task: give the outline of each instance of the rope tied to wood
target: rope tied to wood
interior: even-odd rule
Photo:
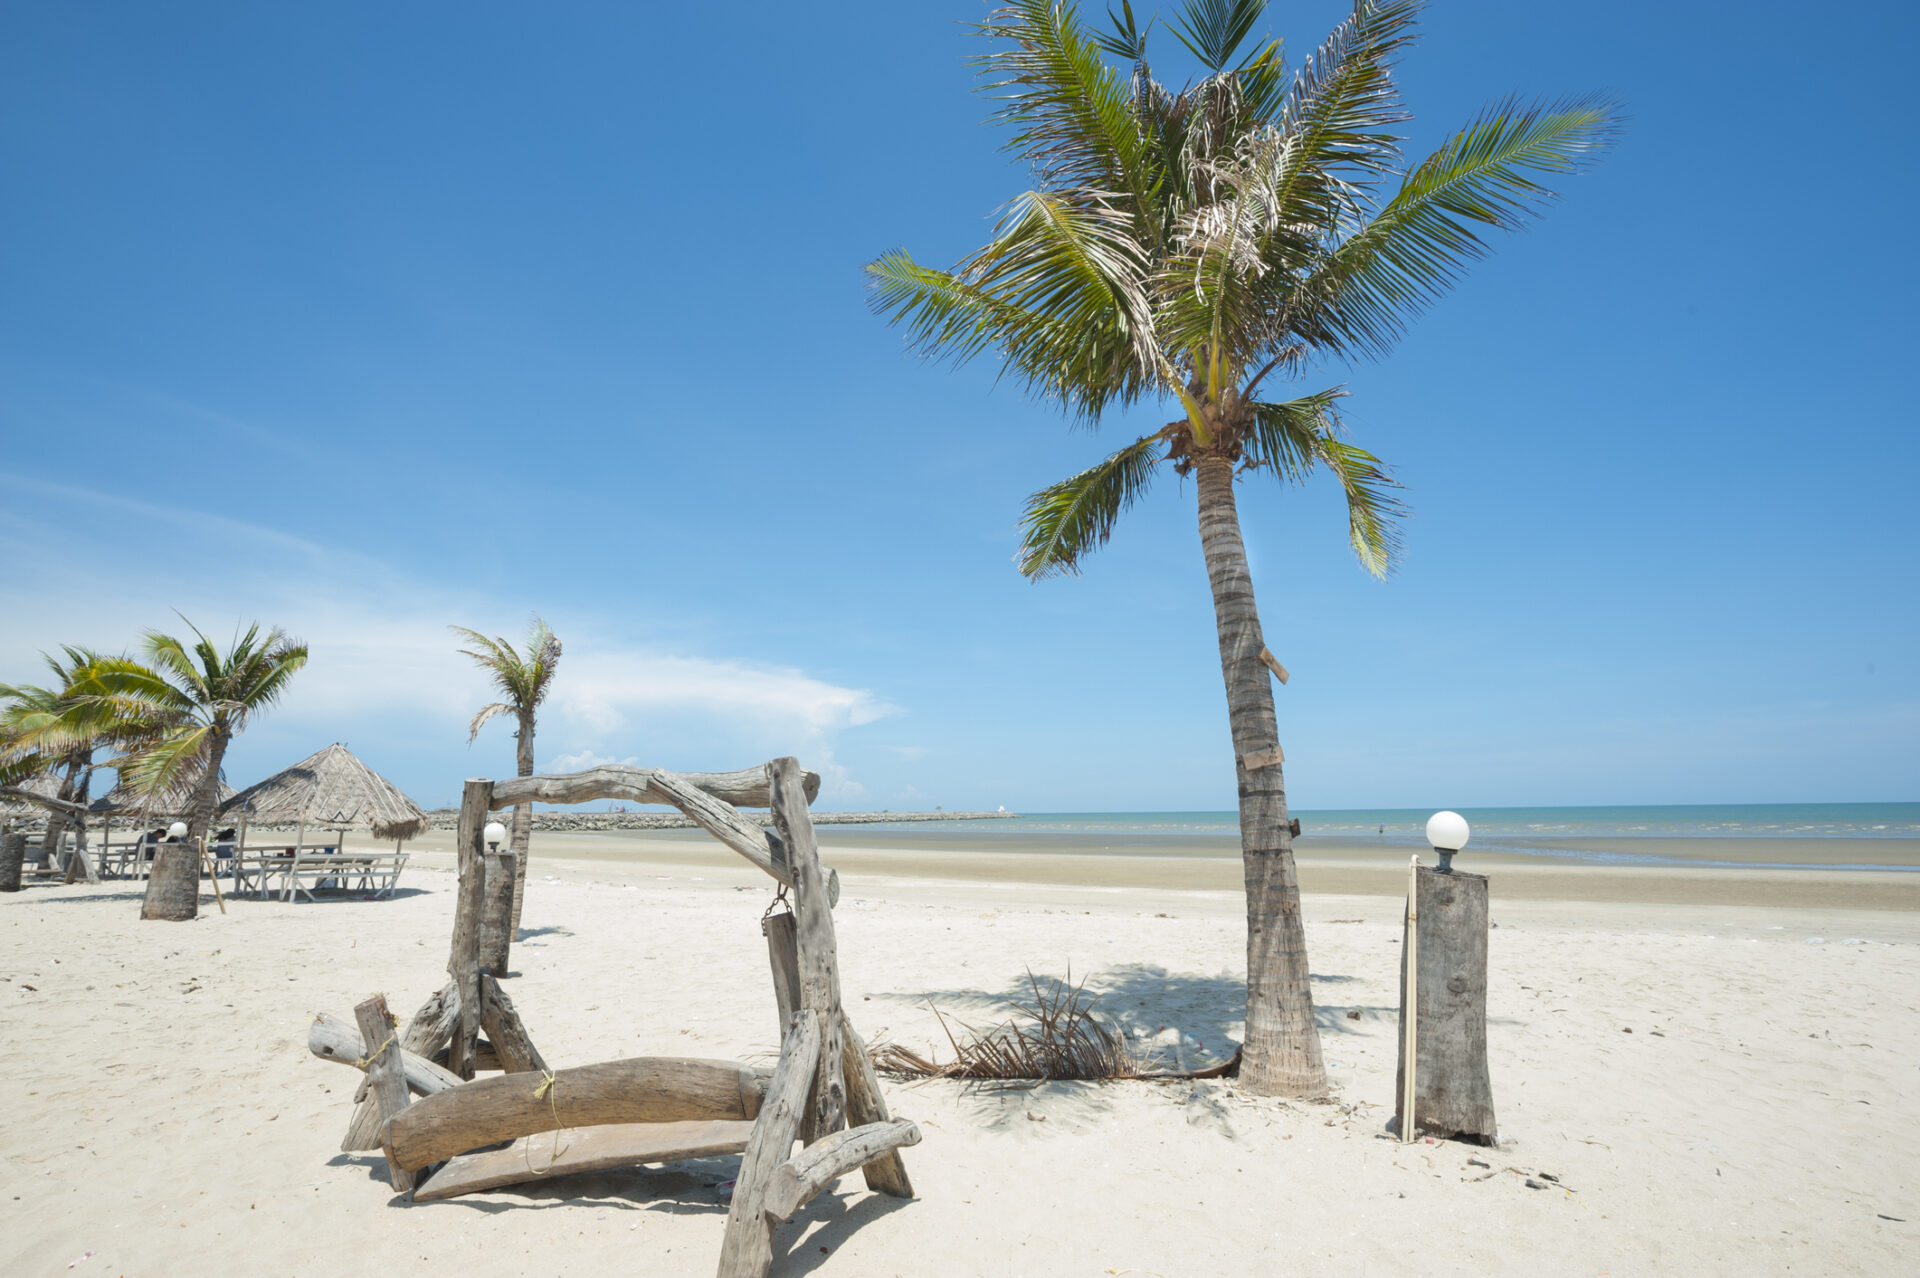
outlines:
[[[357,1068],[363,1071],[369,1070],[372,1062],[379,1058],[384,1051],[396,1042],[398,1021],[396,1016],[389,1010],[384,1014],[391,1030],[385,1040],[370,1052],[356,1059],[354,1063]],[[316,1021],[320,1018],[316,1016]]]
[[[390,1032],[386,1039],[369,1053],[356,1059],[354,1063],[355,1067],[363,1071],[369,1070],[371,1065],[387,1048],[395,1043],[397,1034],[397,1028]]]
[[[536,1169],[533,1165],[531,1155],[531,1136],[523,1147],[523,1153],[529,1173],[538,1176],[548,1174],[571,1144],[561,1145],[562,1136],[567,1130],[558,1119],[557,1102],[554,1093],[557,1079],[552,1072],[542,1069],[543,1080],[534,1091],[533,1096],[536,1101],[543,1098],[548,1099],[555,1126],[554,1144],[545,1167]]]

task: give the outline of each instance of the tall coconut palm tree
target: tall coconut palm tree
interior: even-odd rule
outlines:
[[[307,646],[276,628],[263,633],[257,623],[235,638],[223,651],[188,621],[195,643],[153,630],[145,634],[145,663],[125,658],[103,658],[92,664],[91,689],[78,698],[82,706],[128,717],[144,716],[158,725],[152,739],[115,763],[136,794],[189,791],[186,843],[164,845],[154,859],[141,912],[142,919],[188,920],[197,914],[199,879],[197,844],[211,826],[218,804],[218,788],[224,759],[231,742],[260,713],[275,704],[310,655]]]
[[[1265,0],[1187,0],[1166,29],[1200,63],[1201,75],[1176,91],[1156,80],[1130,3],[1099,33],[1087,28],[1066,0],[1015,0],[977,28],[993,47],[979,62],[1011,150],[1030,163],[1038,188],[1013,200],[988,244],[946,271],[893,251],[868,266],[875,310],[907,328],[915,348],[961,361],[989,351],[1031,391],[1089,424],[1139,401],[1168,403],[1177,418],[1028,500],[1017,566],[1032,579],[1075,572],[1164,468],[1194,479],[1202,553],[1213,596],[1236,770],[1248,913],[1248,1000],[1241,1080],[1257,1093],[1321,1095],[1326,1081],[1313,1012],[1272,692],[1236,503],[1237,481],[1258,473],[1294,485],[1323,468],[1345,492],[1351,546],[1369,573],[1386,575],[1398,550],[1396,485],[1379,459],[1345,437],[1336,386],[1275,398],[1274,383],[1307,375],[1323,362],[1385,355],[1412,319],[1487,250],[1486,232],[1517,229],[1552,195],[1537,179],[1570,173],[1598,154],[1618,125],[1614,108],[1597,99],[1495,104],[1418,164],[1403,164],[1393,128],[1407,120],[1391,72],[1412,38],[1419,0],[1363,0],[1296,73],[1287,72],[1278,41],[1250,41]]]
[[[505,638],[489,638],[473,630],[457,626],[449,627],[472,643],[474,648],[459,650],[486,671],[494,686],[507,699],[482,707],[470,721],[470,744],[475,741],[482,726],[495,715],[512,714],[517,721],[516,748],[517,776],[526,777],[534,774],[534,740],[537,709],[547,696],[563,647],[544,620],[536,616],[532,621],[523,653]],[[515,879],[509,935],[516,935],[520,926],[526,877],[532,807],[521,803],[514,808],[509,844],[515,853]]]

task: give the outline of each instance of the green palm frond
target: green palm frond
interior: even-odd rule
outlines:
[[[208,684],[205,673],[180,638],[151,630],[146,637],[147,654],[153,670],[162,676],[171,676],[180,686],[180,690],[197,702],[204,703],[217,699],[217,695]],[[201,642],[195,649],[205,645],[204,636],[200,636]]]
[[[1030,193],[1014,201],[989,244],[950,272],[922,267],[901,251],[889,253],[867,267],[871,304],[878,313],[907,324],[910,345],[961,363],[990,348],[1000,352],[1004,369],[1090,419],[1112,402],[1130,402],[1153,384],[1153,329],[1143,261],[1127,230],[1127,219],[1086,192],[1050,196]]]
[[[1156,434],[1142,438],[1115,453],[1097,465],[1032,495],[1022,516],[1022,545],[1016,560],[1022,573],[1032,579],[1077,572],[1080,558],[1107,542],[1117,520],[1149,486],[1156,462],[1162,460],[1163,436]]]
[[[1122,0],[1122,10],[1118,15],[1109,7],[1108,14],[1113,29],[1111,33],[1100,33],[1093,38],[1102,49],[1128,63],[1143,63],[1146,57],[1146,39],[1156,19],[1150,18],[1146,28],[1139,27],[1129,0]]]
[[[184,727],[133,755],[115,762],[135,793],[148,795],[176,792],[186,789],[199,780],[209,761],[213,730],[211,725],[202,723]]]
[[[1246,469],[1268,467],[1281,479],[1300,484],[1317,465],[1326,467],[1341,484],[1348,508],[1350,544],[1364,568],[1379,578],[1391,573],[1401,552],[1400,522],[1407,512],[1395,493],[1401,488],[1375,455],[1347,441],[1337,405],[1347,392],[1335,388],[1283,403],[1257,402],[1249,406],[1254,421],[1245,441]]]
[[[1013,131],[1005,147],[1025,157],[1042,186],[1123,192],[1137,201],[1146,201],[1155,184],[1151,153],[1133,120],[1133,96],[1127,81],[1101,57],[1100,42],[1080,25],[1074,6],[1061,0],[1020,0],[992,13],[976,30],[1005,46],[978,59],[982,93],[1005,102],[992,117]]]
[[[1597,160],[1619,132],[1619,110],[1607,99],[1587,97],[1525,106],[1510,100],[1488,110],[1408,174],[1397,193],[1371,220],[1326,257],[1296,291],[1294,325],[1326,348],[1382,354],[1398,339],[1408,321],[1448,290],[1469,264],[1490,252],[1483,230],[1517,231],[1555,197],[1534,175],[1574,174]]]
[[[1237,49],[1250,33],[1266,8],[1266,0],[1188,0],[1180,15],[1169,24],[1169,31],[1211,71],[1224,72]]]
[[[1344,429],[1336,405],[1348,394],[1343,388],[1333,388],[1286,402],[1256,402],[1248,406],[1252,421],[1243,443],[1243,470],[1269,468],[1276,477],[1295,485],[1304,482],[1320,458],[1320,441],[1339,436]]]
[[[507,700],[483,707],[470,721],[470,744],[482,726],[495,715],[513,713],[526,720],[546,698],[563,650],[561,642],[542,618],[532,619],[524,654],[505,638],[490,638],[466,627],[449,627],[474,645],[460,652],[480,665]]]

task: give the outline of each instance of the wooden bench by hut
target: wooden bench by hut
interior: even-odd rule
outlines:
[[[870,1189],[901,1198],[913,1194],[899,1150],[921,1139],[917,1125],[890,1117],[870,1059],[842,1004],[832,912],[838,881],[820,865],[808,808],[820,781],[787,757],[758,768],[723,774],[679,774],[614,765],[575,774],[466,782],[458,825],[459,881],[447,986],[433,995],[402,1031],[379,995],[358,1004],[354,1023],[323,1015],[309,1029],[313,1054],[367,1071],[343,1148],[382,1148],[395,1186],[422,1202],[565,1174],[735,1152],[743,1154],[718,1260],[719,1278],[764,1278],[772,1263],[772,1230],[839,1177],[861,1169]],[[489,853],[482,841],[488,813],[523,802],[578,803],[600,798],[672,805],[791,891],[792,909],[767,919],[765,931],[785,1042],[770,1076],[736,1062],[648,1056],[550,1071],[495,975],[480,964],[485,920],[509,903],[512,853]],[[527,1138],[565,1128],[568,1142],[557,1152],[530,1150]],[[771,808],[772,830],[742,816],[740,806]],[[490,1067],[504,1072],[477,1080],[475,1070]],[[431,1059],[445,1046],[445,1067]]]

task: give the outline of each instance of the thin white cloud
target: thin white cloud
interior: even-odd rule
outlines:
[[[741,661],[644,652],[596,650],[565,658],[565,680],[556,680],[552,703],[564,714],[586,726],[611,733],[625,726],[629,714],[657,709],[702,709],[760,723],[789,723],[803,727],[811,737],[838,728],[860,726],[896,712],[896,708],[866,690],[843,687],[790,668],[757,665]]]
[[[446,741],[450,759],[465,746],[467,719],[495,696],[446,623],[458,621],[487,633],[519,636],[525,616],[486,615],[471,598],[419,584],[386,564],[220,515],[13,477],[0,478],[25,500],[12,516],[0,516],[0,673],[37,666],[37,651],[75,641],[113,651],[137,647],[142,628],[179,629],[176,609],[218,639],[251,620],[280,625],[309,644],[310,661],[273,716],[276,723],[331,741],[343,723],[392,725],[414,740]],[[833,737],[898,711],[883,696],[787,666],[622,641],[608,633],[618,618],[550,616],[568,646],[540,725],[540,742],[562,752],[548,766],[576,770],[603,761],[633,761],[627,751],[663,742],[656,764],[755,750],[804,753],[810,767],[830,762]],[[115,510],[120,518],[52,532],[32,511],[71,503]],[[863,794],[860,783],[837,768],[828,784],[841,795]],[[139,526],[168,529],[167,535],[128,539],[114,531]],[[482,745],[492,748],[508,729],[483,729]]]

